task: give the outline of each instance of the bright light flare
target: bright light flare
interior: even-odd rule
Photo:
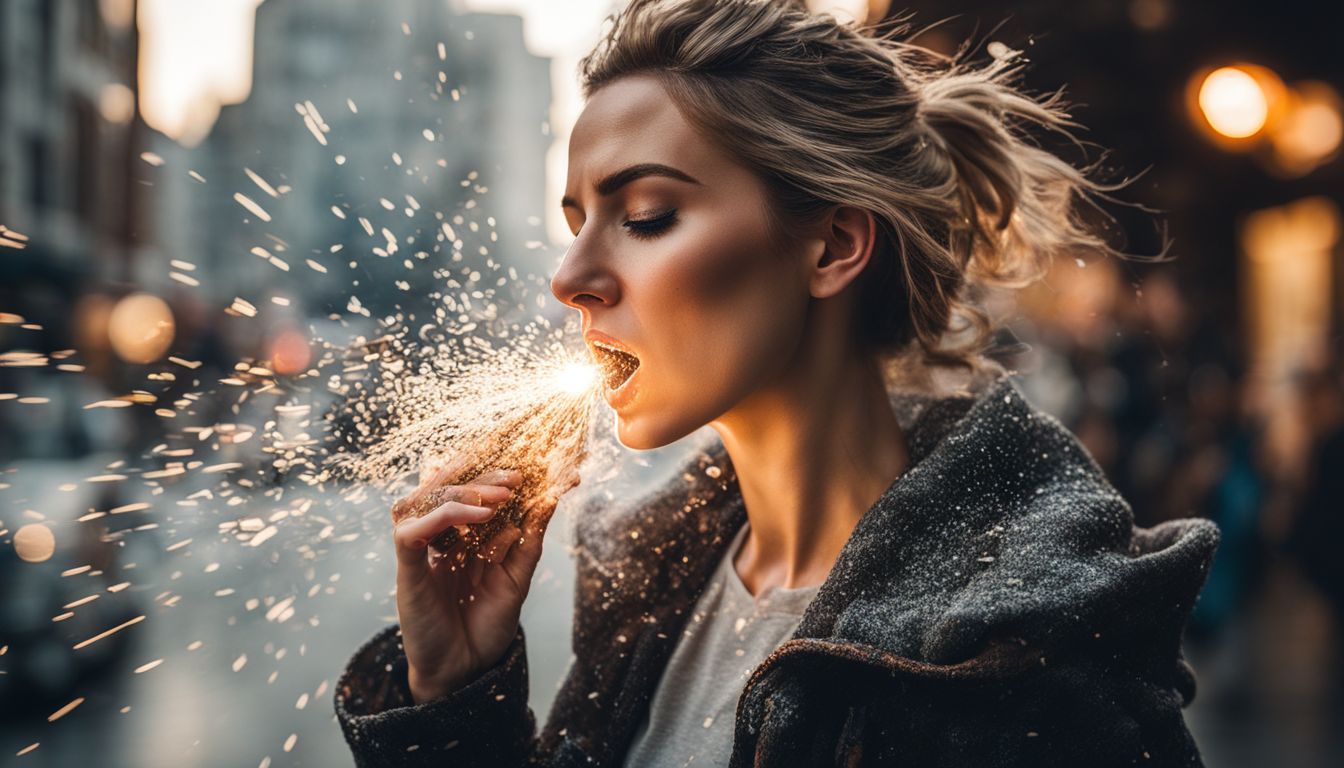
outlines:
[[[1211,127],[1221,135],[1231,138],[1247,138],[1256,134],[1265,126],[1269,113],[1269,99],[1265,90],[1253,75],[1244,69],[1237,67],[1222,67],[1208,74],[1203,80],[1199,88],[1198,101],[1201,111]]]
[[[555,385],[561,392],[571,395],[580,395],[594,387],[599,377],[599,370],[595,364],[580,362],[572,362],[564,365],[555,375]]]
[[[137,19],[140,38],[138,73],[141,112],[146,123],[186,146],[194,146],[209,133],[223,105],[242,103],[251,91],[255,11],[261,0],[143,0],[138,5]]]

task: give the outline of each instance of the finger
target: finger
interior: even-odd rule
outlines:
[[[456,456],[438,466],[427,466],[422,470],[420,480],[417,487],[393,505],[392,514],[395,523],[407,517],[422,515],[426,510],[425,497],[458,475],[466,468],[468,460],[462,456]]]
[[[498,564],[504,560],[513,544],[522,536],[522,530],[512,525],[506,525],[478,549],[478,557],[493,565]]]
[[[468,556],[463,547],[468,535],[469,526],[460,524],[449,527],[457,530],[458,535],[456,541],[448,550],[439,549],[435,541],[431,541],[428,549],[430,556],[431,570],[437,574],[452,573],[465,573]]]
[[[556,508],[554,497],[544,497],[535,504],[530,511],[518,539],[509,551],[501,566],[520,589],[527,589],[541,556],[545,535]]]
[[[515,469],[506,469],[496,468],[485,472],[469,481],[473,485],[493,485],[517,488],[522,482],[523,478],[521,472]]]
[[[469,557],[467,562],[464,566],[467,580],[467,582],[473,591],[479,585],[481,578],[486,566],[486,561],[478,557]]]
[[[546,497],[530,506],[523,527],[524,536],[528,542],[534,539],[538,539],[543,536],[556,506]]]
[[[445,485],[420,493],[413,497],[409,497],[394,508],[393,515],[394,523],[412,517],[420,517],[448,502],[458,502],[471,506],[494,506],[510,498],[514,490],[501,485],[490,485],[473,484],[469,485]]]
[[[439,533],[452,525],[481,522],[490,518],[496,511],[491,507],[466,505],[459,502],[447,502],[424,516],[407,520],[397,525],[394,531],[394,538],[399,564],[414,567],[427,566],[425,553],[431,540]]]
[[[513,496],[513,489],[503,486],[470,484],[472,485],[452,485],[439,488],[423,497],[419,505],[424,509],[431,509],[449,502],[457,502],[472,506],[497,506]]]

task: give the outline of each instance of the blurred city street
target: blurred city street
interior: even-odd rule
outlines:
[[[561,210],[570,129],[582,107],[576,71],[618,0],[0,0],[0,764],[43,767],[338,766],[352,763],[331,706],[338,675],[357,647],[395,619],[389,483],[465,436],[437,418],[501,399],[493,389],[452,390],[482,355],[574,341],[549,282],[575,236]],[[1095,162],[1126,204],[1095,214],[1133,258],[1058,257],[1031,287],[975,296],[999,328],[987,356],[1015,373],[1023,395],[1074,432],[1144,526],[1197,515],[1217,522],[1223,538],[1184,639],[1199,689],[1185,717],[1210,768],[1344,766],[1344,365],[1344,67],[1335,53],[1344,5],[1296,1],[1240,7],[1170,0],[909,3],[809,0],[810,9],[887,22],[914,12],[914,43],[951,57],[963,40],[1030,51],[1026,82],[1037,94],[1064,88],[1093,147],[1063,147]],[[522,621],[527,634],[531,708],[542,724],[570,660],[574,581],[568,496],[553,519]],[[705,431],[652,453],[621,452],[607,472],[643,489],[665,480]]]
[[[285,526],[265,544],[253,548],[219,533],[215,517],[178,517],[172,527],[130,533],[115,552],[119,576],[83,574],[59,577],[64,562],[53,560],[35,567],[4,558],[6,618],[14,617],[15,601],[25,597],[12,579],[59,584],[64,595],[103,594],[99,600],[74,609],[76,617],[54,624],[47,608],[71,601],[39,593],[27,597],[49,639],[91,636],[142,613],[147,618],[116,636],[125,640],[99,670],[81,673],[69,668],[64,659],[24,655],[27,662],[42,662],[50,690],[39,708],[33,699],[7,703],[12,710],[0,725],[0,746],[9,756],[35,741],[42,746],[26,756],[25,764],[54,767],[87,764],[106,766],[258,765],[268,756],[272,765],[342,765],[350,759],[332,712],[331,690],[347,659],[366,638],[396,619],[391,596],[395,570],[385,511],[373,510],[366,534],[332,546],[312,561],[289,556],[313,531],[304,526]],[[522,619],[528,633],[532,707],[543,718],[568,659],[573,572],[566,549],[562,508],[547,533],[545,548]],[[87,464],[20,465],[21,482],[55,481],[87,471]],[[53,724],[46,717],[77,696],[85,702]],[[336,494],[316,495],[314,509],[341,502]],[[108,594],[106,584],[129,580],[127,588]],[[4,491],[8,500],[25,491],[17,485]],[[160,497],[155,503],[160,509],[178,499]],[[173,542],[191,539],[189,545],[166,551]],[[157,660],[159,665],[138,674],[134,670]],[[83,664],[82,651],[68,653]]]

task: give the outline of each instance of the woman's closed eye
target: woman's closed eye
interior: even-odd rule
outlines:
[[[649,218],[633,218],[626,221],[624,225],[633,237],[640,239],[646,239],[656,237],[675,223],[677,210],[673,209]]]

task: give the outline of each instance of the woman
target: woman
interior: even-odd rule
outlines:
[[[1058,423],[1030,408],[1007,379],[972,384],[970,394],[944,397],[894,393],[889,373],[992,368],[978,354],[988,330],[969,301],[976,287],[1031,278],[1048,257],[1107,248],[1073,216],[1073,200],[1110,190],[1022,137],[1020,125],[1071,126],[1055,101],[1038,102],[1009,87],[1016,59],[1010,51],[982,68],[949,65],[923,49],[808,14],[801,3],[633,0],[580,68],[588,103],[571,136],[565,213],[576,237],[551,285],[556,297],[579,311],[592,353],[615,371],[605,393],[622,443],[637,450],[663,446],[709,423],[722,439],[666,487],[599,515],[579,510],[574,660],[541,733],[527,704],[526,642],[518,621],[556,497],[536,501],[528,528],[504,534],[464,573],[434,567],[425,543],[449,525],[486,520],[519,482],[506,467],[454,489],[457,500],[396,528],[398,625],[387,628],[357,653],[337,689],[336,711],[359,765],[490,765],[1199,765],[1200,758],[1180,713],[1193,694],[1193,676],[1180,655],[1180,634],[1216,546],[1217,531],[1205,521],[1182,520],[1144,531],[1083,449]],[[408,505],[442,482],[429,477]]]

